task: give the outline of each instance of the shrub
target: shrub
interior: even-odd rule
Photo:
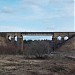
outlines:
[[[24,49],[24,53],[26,56],[33,55],[37,58],[42,58],[45,54],[49,54],[52,50],[49,44],[49,42],[45,41],[35,41],[27,44],[25,44]]]
[[[15,46],[11,45],[9,46],[0,46],[0,54],[16,54],[17,52],[17,50]]]

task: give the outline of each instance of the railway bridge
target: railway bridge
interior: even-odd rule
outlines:
[[[75,35],[75,32],[0,32],[0,36],[5,38],[5,40],[9,40],[9,37],[11,37],[11,42],[13,43],[15,41],[15,37],[17,37],[17,45],[20,50],[23,51],[23,36],[52,36],[52,41],[58,40],[57,39],[57,37],[61,36],[62,37],[61,40],[64,40],[64,36],[65,38],[67,35],[68,39],[74,35]]]

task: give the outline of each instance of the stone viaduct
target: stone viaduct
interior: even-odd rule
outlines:
[[[0,36],[5,38],[5,40],[8,40],[10,36],[11,38],[11,42],[13,43],[15,41],[15,37],[17,37],[17,45],[20,50],[23,51],[23,36],[52,36],[52,41],[58,40],[57,39],[57,37],[61,36],[63,41],[64,39],[64,37],[67,36],[68,38],[68,39],[74,35],[75,35],[75,32],[0,32]]]

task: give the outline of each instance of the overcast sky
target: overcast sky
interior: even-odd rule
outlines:
[[[11,32],[20,31],[18,32],[23,31],[75,31],[74,18],[74,0],[0,0],[0,30],[1,32],[6,31],[4,32],[8,31]]]

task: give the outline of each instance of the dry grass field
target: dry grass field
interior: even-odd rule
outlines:
[[[24,56],[20,55],[0,55],[0,75],[75,75],[75,58],[74,57],[75,53],[73,52],[68,52],[70,53],[66,52],[68,53],[64,52],[60,52],[55,54],[50,54],[50,57],[47,59],[25,59]]]

